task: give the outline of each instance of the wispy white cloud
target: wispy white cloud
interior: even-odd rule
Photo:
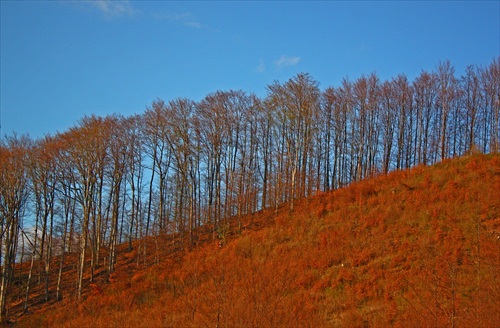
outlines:
[[[122,1],[102,0],[95,0],[93,1],[84,1],[88,4],[97,9],[106,16],[111,17],[127,16],[131,17],[137,14],[138,10],[134,9],[131,2],[127,0]]]
[[[153,13],[152,15],[155,19],[171,21],[172,22],[189,20],[192,18],[192,14],[188,12],[184,12],[186,13],[167,14],[161,13]]]
[[[196,19],[193,14],[189,12],[184,12],[186,13],[170,14],[158,14],[160,13],[153,14],[153,17],[157,19],[169,21],[173,23],[177,23],[187,27],[199,29],[204,28],[208,28],[207,26],[196,20]]]
[[[203,28],[204,26],[204,25],[198,22],[194,21],[186,21],[188,22],[184,22],[184,25],[189,27],[196,28]]]
[[[266,67],[263,61],[261,60],[259,63],[258,67],[257,65],[257,70],[260,74],[261,73],[265,72],[266,68]]]
[[[300,60],[300,57],[296,56],[288,56],[282,55],[279,59],[275,61],[275,65],[279,67],[288,66],[294,66],[298,64]]]
[[[69,5],[75,7],[85,9],[86,11],[89,9],[100,12],[103,15],[108,18],[125,17],[133,17],[142,12],[138,9],[134,8],[131,1],[127,0],[85,0],[79,1],[65,0],[61,0],[61,3]]]

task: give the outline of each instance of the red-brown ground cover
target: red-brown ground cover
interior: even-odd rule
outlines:
[[[201,237],[198,246],[190,248],[167,236],[136,243],[132,252],[124,245],[120,248],[117,269],[110,277],[104,273],[87,285],[84,300],[79,302],[73,299],[75,267],[69,260],[63,301],[32,306],[29,313],[20,315],[16,324],[20,327],[101,327],[122,326],[153,327],[323,327],[328,326],[419,327],[426,326],[496,326],[500,321],[500,199],[500,155],[474,155],[445,161],[431,167],[420,166],[408,171],[401,171],[357,183],[343,189],[301,200],[290,213],[286,207],[278,211],[264,211],[243,219],[243,228],[231,221],[227,241],[221,248],[208,232]],[[139,244],[148,247],[148,258],[141,257]],[[17,311],[15,297],[11,295],[10,312]]]

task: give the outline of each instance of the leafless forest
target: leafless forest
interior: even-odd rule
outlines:
[[[267,96],[263,99],[244,91],[215,91],[198,102],[187,99],[156,100],[140,115],[125,117],[118,114],[106,117],[86,116],[67,131],[35,140],[27,136],[4,136],[0,144],[0,257],[1,262],[0,321],[7,321],[9,292],[14,283],[24,286],[23,305],[28,308],[34,278],[42,280],[45,300],[58,300],[64,292],[80,298],[85,281],[92,281],[97,268],[105,267],[109,274],[116,270],[116,247],[126,242],[131,249],[133,242],[160,235],[177,235],[186,245],[196,245],[201,226],[210,229],[214,239],[224,240],[229,222],[238,222],[243,216],[263,210],[276,210],[285,207],[292,211],[301,199],[350,185],[360,180],[472,153],[498,153],[500,146],[500,58],[496,58],[487,67],[470,66],[458,77],[450,61],[441,62],[432,72],[423,71],[411,82],[404,74],[382,82],[375,73],[352,81],[346,78],[339,86],[320,89],[319,82],[307,73],[298,74],[286,82],[275,82],[267,86]],[[62,274],[68,254],[77,255],[77,274],[70,290],[62,290]],[[16,263],[31,263],[29,274],[16,277]],[[139,246],[138,256],[146,258],[150,248]],[[49,277],[58,277],[56,281],[49,281]]]

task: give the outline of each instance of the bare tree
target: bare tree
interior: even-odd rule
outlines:
[[[277,141],[281,143],[280,147],[282,151],[280,161],[280,171],[283,175],[285,190],[285,201],[290,201],[290,209],[293,210],[294,199],[306,196],[307,175],[308,169],[310,152],[314,138],[313,123],[314,118],[318,115],[320,93],[318,83],[308,74],[301,73],[288,81],[283,85],[278,82],[268,86],[268,103],[275,113],[277,129],[276,132]]]
[[[177,193],[175,200],[174,221],[177,227],[173,232],[179,231],[183,233],[187,222],[190,245],[193,241],[193,230],[195,227],[196,217],[197,183],[196,178],[198,177],[196,171],[197,163],[195,134],[194,132],[192,118],[195,110],[195,106],[194,102],[184,99],[179,99],[170,102],[166,108],[166,128],[165,139],[173,158],[174,179],[176,187]]]
[[[35,230],[33,246],[33,259],[37,254],[44,266],[43,271],[43,277],[45,284],[45,300],[49,300],[49,282],[50,264],[52,259],[53,247],[54,216],[56,197],[56,191],[58,187],[57,160],[57,139],[47,136],[39,141],[30,149],[28,170],[35,203],[35,211],[36,215]],[[28,299],[30,282],[28,279],[26,295],[26,300]],[[38,245],[36,240],[40,237],[39,250],[36,249]],[[31,272],[33,268],[31,268],[29,277],[31,277]]]
[[[420,164],[429,164],[434,161],[437,150],[433,141],[435,122],[437,121],[435,111],[437,92],[437,77],[434,73],[430,73],[423,71],[416,79],[413,84],[414,98],[417,116],[417,140],[418,158],[417,162]]]
[[[159,231],[165,231],[169,215],[167,211],[166,201],[168,185],[168,175],[171,168],[172,155],[169,148],[165,137],[166,133],[166,103],[159,99],[153,102],[152,107],[147,109],[144,115],[144,125],[145,147],[146,153],[151,160],[151,176],[149,186],[149,191],[147,215],[146,228],[146,238],[149,234],[150,226],[150,222],[152,214],[152,210],[154,191],[154,184],[156,175],[158,175],[158,196],[157,201],[158,207],[156,212],[158,227]]]
[[[489,151],[495,153],[500,151],[500,57],[496,57],[488,67],[482,70],[481,79],[485,100],[482,122],[482,148],[485,153]]]
[[[449,61],[444,61],[439,64],[437,69],[438,91],[438,108],[440,111],[440,129],[439,133],[440,153],[440,159],[446,159],[449,155],[448,135],[449,115],[452,109],[453,103],[457,95],[456,84],[456,80],[454,76],[455,70]]]
[[[0,323],[4,324],[7,320],[7,293],[11,282],[13,278],[13,270],[16,259],[16,250],[18,242],[21,220],[27,203],[28,195],[28,182],[26,170],[27,154],[27,148],[28,141],[27,137],[20,137],[15,136],[10,138],[0,144],[0,254],[0,259],[2,267],[2,275],[0,285]]]
[[[98,251],[99,241],[95,239],[100,234],[99,221],[95,216],[100,215],[100,201],[102,190],[101,179],[104,169],[106,150],[106,140],[102,138],[103,126],[103,119],[93,116],[82,119],[79,127],[70,129],[66,134],[62,135],[67,153],[67,160],[71,161],[70,165],[73,170],[74,177],[70,180],[74,181],[75,195],[76,199],[82,210],[82,216],[80,224],[80,254],[78,270],[77,289],[78,299],[82,294],[82,287],[86,256],[86,250],[90,242],[92,254],[91,275],[92,276],[95,263],[95,258]],[[95,229],[93,234],[89,233],[91,228]]]
[[[201,149],[205,161],[204,165],[206,172],[206,178],[204,184],[208,195],[206,214],[208,223],[212,223],[216,226],[218,226],[223,215],[223,164],[226,153],[229,135],[228,129],[230,122],[228,108],[225,103],[226,95],[222,92],[217,92],[207,96],[198,104],[196,113],[197,121],[197,136],[200,140]]]
[[[115,268],[116,258],[116,247],[118,243],[119,222],[121,203],[125,203],[125,198],[121,197],[125,182],[125,178],[127,170],[127,165],[131,162],[127,159],[132,153],[129,147],[132,145],[128,143],[129,139],[128,135],[129,131],[124,118],[116,115],[107,119],[107,126],[110,136],[109,141],[110,169],[109,167],[110,183],[110,199],[112,204],[111,217],[111,223],[109,241],[109,273],[113,272]]]
[[[396,122],[390,122],[396,124],[397,142],[396,164],[396,169],[408,169],[413,163],[412,158],[414,153],[413,146],[414,117],[413,102],[412,98],[413,92],[411,87],[405,75],[400,75],[392,81],[392,93],[394,110],[398,112],[395,114]]]

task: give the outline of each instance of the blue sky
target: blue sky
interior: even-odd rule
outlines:
[[[36,138],[65,131],[85,115],[131,114],[142,113],[157,97],[168,101],[182,96],[197,101],[211,92],[240,89],[265,97],[267,85],[276,80],[283,82],[300,72],[307,72],[320,82],[320,87],[338,86],[345,76],[353,80],[364,74],[376,72],[383,81],[404,72],[412,81],[422,70],[432,71],[441,60],[450,60],[460,76],[467,65],[489,65],[500,53],[500,1],[386,2],[186,2],[152,1],[8,1],[1,0],[0,88],[2,135],[28,134]]]

